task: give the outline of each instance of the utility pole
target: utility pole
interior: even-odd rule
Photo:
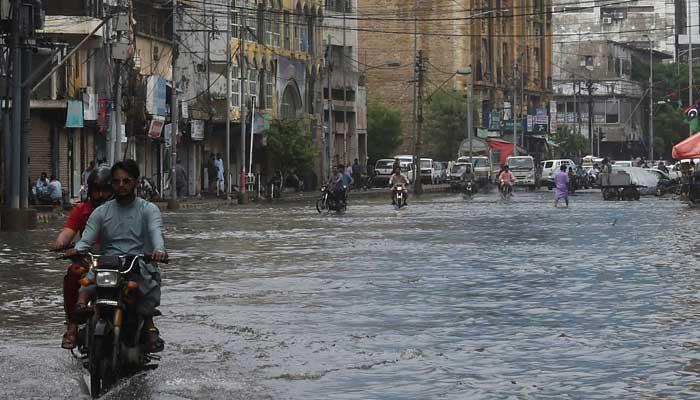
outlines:
[[[422,187],[420,162],[422,126],[423,120],[423,103],[424,73],[425,71],[424,62],[428,60],[423,56],[423,50],[419,50],[415,68],[417,84],[416,118],[416,130],[414,150],[414,158],[416,161],[414,164],[414,190],[416,195],[420,195],[423,191]]]
[[[329,34],[327,37],[327,85],[328,131],[329,139],[328,144],[328,159],[329,163],[328,167],[329,178],[331,173],[333,162],[331,154],[335,147],[334,143],[335,141],[335,137],[333,115],[332,90],[331,86],[333,66],[331,60],[332,47],[331,44],[331,37]]]
[[[20,208],[24,209],[28,209],[28,199],[29,187],[28,182],[29,178],[28,174],[29,162],[29,138],[31,130],[30,101],[31,85],[25,84],[22,88],[22,102],[21,106],[22,112],[21,128],[20,163]],[[26,46],[22,50],[22,65],[20,82],[27,80],[31,72],[32,64],[32,50]]]
[[[239,64],[240,74],[240,107],[241,135],[240,164],[239,203],[245,203],[247,199],[246,191],[247,181],[246,183],[247,172],[245,167],[246,161],[246,131],[247,105],[245,93],[246,93],[246,79],[247,75],[245,54],[246,50],[247,22],[245,4],[238,16],[240,21],[239,30],[239,38],[240,60]],[[230,171],[228,176],[231,176]]]
[[[688,6],[687,19],[687,29],[689,49],[688,50],[688,72],[689,94],[689,101],[688,105],[690,106],[694,103],[693,96],[693,49],[692,26],[691,17],[692,9],[691,2],[687,2]],[[689,136],[691,136],[695,133],[692,130],[690,123],[689,125]]]
[[[467,125],[469,145],[469,162],[472,163],[473,149],[473,81],[472,68],[470,64],[467,72],[468,74],[467,82],[468,86],[467,95]],[[473,163],[472,166],[473,169]]]
[[[11,209],[20,209],[20,174],[21,130],[21,120],[22,114],[21,110],[22,98],[21,78],[22,64],[22,41],[20,37],[21,24],[19,16],[21,12],[21,0],[14,0],[14,11],[15,17],[12,22],[13,62],[13,67],[12,72],[15,76],[13,83],[12,110],[12,154],[11,163],[12,179],[10,183],[10,196],[8,204]]]
[[[171,198],[168,204],[168,208],[173,209],[177,208],[177,186],[176,171],[177,149],[177,136],[179,121],[179,100],[177,90],[177,85],[178,79],[177,75],[178,43],[178,19],[177,21],[178,9],[177,0],[173,0],[172,19],[172,83],[171,110],[171,128],[170,132],[171,150],[170,158],[171,168],[170,174]]]
[[[650,162],[654,160],[654,123],[653,88],[653,49],[652,44],[651,37],[649,37],[650,41],[649,43],[650,59],[650,74],[649,78],[650,94],[650,112],[649,116],[650,136],[650,141],[649,160]]]
[[[110,160],[112,160],[112,165],[117,162],[120,152],[118,151],[121,135],[121,100],[122,96],[121,73],[121,60],[114,60],[115,78],[114,98],[113,99],[114,109],[113,107],[114,120],[112,138],[110,145]]]
[[[347,2],[343,7],[343,43],[342,52],[343,56],[341,60],[343,88],[343,116],[344,128],[343,133],[344,155],[343,153],[344,164],[348,164],[347,152],[348,154],[348,131],[347,108],[347,90],[346,71],[347,63],[349,59],[346,55],[346,16]]]
[[[591,79],[588,79],[586,83],[587,90],[588,94],[588,134],[590,146],[590,154],[593,155],[594,153],[594,149],[593,130],[592,132],[593,126],[593,83]]]
[[[231,5],[231,0],[227,0],[226,10],[227,14],[226,59],[226,72],[227,80],[226,84],[227,96],[226,122],[225,159],[225,171],[229,175],[225,177],[226,193],[226,199],[228,200],[230,195],[231,189],[230,169],[231,165],[230,160],[230,146],[231,124],[231,116],[230,116],[232,107],[231,94],[231,83],[232,77],[231,64],[232,60],[231,49],[231,41],[232,37],[231,26],[231,14],[232,10]],[[211,74],[207,74],[208,78]]]
[[[514,146],[513,151],[513,155],[516,156],[518,155],[518,129],[519,121],[517,117],[516,111],[517,97],[517,70],[518,66],[516,61],[517,55],[517,51],[514,50],[513,69],[512,88],[513,86],[512,95],[512,109],[513,131],[513,142]]]

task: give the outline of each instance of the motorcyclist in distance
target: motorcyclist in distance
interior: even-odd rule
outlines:
[[[509,169],[509,165],[504,165],[501,172],[498,177],[499,187],[500,190],[506,190],[514,185],[515,181],[515,177]]]
[[[87,200],[79,203],[73,208],[53,245],[56,250],[63,249],[72,242],[76,235],[84,231],[89,217],[95,209],[106,201],[112,196],[111,173],[109,167],[99,167],[93,169],[88,175],[86,180],[87,190]],[[64,308],[66,315],[67,329],[63,336],[61,347],[65,349],[71,349],[75,348],[77,341],[78,325],[73,316],[80,286],[79,281],[87,270],[88,266],[81,262],[70,265],[64,277],[63,285]]]
[[[397,190],[397,185],[403,185],[404,197],[404,203],[406,204],[407,191],[407,187],[409,183],[409,181],[407,177],[401,173],[401,170],[399,166],[394,166],[392,174],[389,180],[389,184],[391,188],[392,205],[395,203],[394,196]]]

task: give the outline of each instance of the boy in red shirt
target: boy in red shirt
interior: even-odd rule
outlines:
[[[65,248],[74,238],[78,233],[82,233],[92,212],[112,196],[111,176],[110,169],[106,167],[99,167],[90,173],[87,180],[88,190],[88,200],[77,204],[72,210],[54,244],[55,249]],[[63,336],[61,348],[72,349],[76,346],[77,339],[78,323],[74,320],[73,315],[80,287],[79,280],[87,270],[87,266],[80,264],[72,264],[67,270],[63,283],[64,305],[67,322],[67,329]]]

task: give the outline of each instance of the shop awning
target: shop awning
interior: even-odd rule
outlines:
[[[672,159],[681,159],[696,158],[700,157],[700,133],[693,134],[694,135],[675,145],[672,150]]]

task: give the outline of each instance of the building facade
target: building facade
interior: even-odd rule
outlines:
[[[364,166],[367,157],[366,90],[360,83],[358,52],[358,37],[357,0],[330,0],[325,2],[324,35],[326,65],[322,73],[324,119],[326,151],[325,159],[329,159],[335,164],[339,163],[350,164],[356,159],[361,160],[360,164]]]
[[[473,95],[477,112],[474,116],[475,132],[489,129],[492,112],[507,115],[514,109],[517,118],[533,115],[537,109],[547,108],[551,92],[551,61],[552,47],[550,2],[546,0],[501,1],[495,0],[457,2],[446,0],[419,2],[403,0],[361,1],[359,9],[374,10],[374,16],[360,18],[359,55],[366,76],[369,102],[378,102],[401,111],[405,138],[402,151],[412,151],[415,128],[413,124],[414,70],[416,51],[421,49],[428,60],[425,76],[428,83],[426,90],[434,90],[441,85],[465,91],[468,76],[455,74],[471,66],[474,84]],[[512,137],[513,123],[492,134]],[[525,135],[526,146],[534,135]],[[508,106],[512,108],[503,113]]]
[[[182,73],[182,88],[191,120],[200,121],[204,126],[202,159],[212,154],[226,154],[226,112],[230,95],[230,137],[231,181],[236,184],[242,184],[242,171],[271,177],[270,162],[265,151],[265,132],[273,121],[287,119],[305,119],[310,127],[317,149],[318,158],[316,175],[320,177],[320,159],[322,155],[321,70],[323,63],[322,23],[323,10],[321,1],[303,1],[281,0],[270,1],[240,0],[228,7],[218,2],[185,1],[180,69]],[[230,94],[228,87],[227,61],[230,61]],[[242,130],[242,117],[246,115],[246,130]]]

